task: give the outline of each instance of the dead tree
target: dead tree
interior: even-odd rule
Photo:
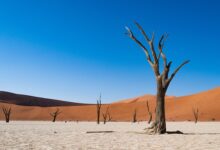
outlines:
[[[199,111],[198,108],[196,109],[193,108],[193,113],[195,121],[196,124],[198,120]]]
[[[8,107],[2,106],[2,110],[4,114],[6,123],[9,123],[10,119],[11,111],[11,107]]]
[[[50,113],[51,116],[53,117],[52,122],[55,122],[58,116],[61,112],[58,107],[55,112]]]
[[[153,32],[151,39],[149,38],[141,26],[137,23],[135,23],[138,29],[140,30],[149,46],[148,48],[144,46],[144,44],[136,38],[131,30],[127,27],[126,26],[127,34],[127,35],[139,45],[144,51],[146,55],[148,63],[149,63],[153,70],[155,75],[157,85],[156,106],[156,116],[155,121],[151,126],[148,131],[150,133],[154,133],[161,134],[166,133],[166,128],[165,107],[165,96],[168,88],[172,80],[176,74],[183,66],[189,62],[189,60],[185,61],[179,66],[174,70],[174,72],[169,75],[170,70],[172,62],[173,61],[168,61],[166,56],[163,50],[164,44],[168,36],[166,33],[162,35],[159,41],[158,47],[158,51],[157,53],[154,44],[154,38],[155,36]],[[161,57],[163,61],[163,70],[164,71],[160,72],[160,61]]]
[[[112,119],[112,117],[109,110],[108,113],[108,121],[111,121]]]
[[[100,119],[101,107],[102,106],[101,101],[101,93],[100,96],[98,100],[97,101],[96,108],[97,106],[97,124],[101,123],[100,122]]]
[[[103,123],[106,124],[107,118],[107,114],[106,113],[102,113],[103,117]]]
[[[150,110],[148,101],[148,99],[146,103],[147,107],[148,115],[149,115],[148,124],[150,124],[152,120],[152,112]]]
[[[133,113],[133,120],[132,121],[133,123],[137,122],[137,109],[135,109]]]
[[[109,105],[106,109],[105,113],[102,113],[103,117],[103,123],[106,124],[108,115],[109,111],[108,113],[109,107]]]

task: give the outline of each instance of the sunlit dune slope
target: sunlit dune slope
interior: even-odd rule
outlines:
[[[215,88],[215,89],[187,96],[178,97],[170,96],[166,96],[166,116],[167,120],[174,121],[180,121],[193,120],[193,114],[192,109],[197,109],[198,107],[199,113],[199,121],[211,121],[216,120],[220,121],[220,88]],[[56,110],[58,107],[62,112],[58,118],[58,120],[71,120],[96,121],[96,105],[63,106],[49,107],[29,106],[25,106],[10,104],[12,108],[12,120],[50,120],[51,118],[50,113]],[[133,113],[136,108],[137,111],[137,118],[139,121],[148,119],[146,104],[147,99],[150,105],[150,109],[154,115],[155,107],[155,96],[149,95],[145,95],[138,97],[124,100],[112,103],[113,104],[106,104],[102,106],[102,113],[104,113],[108,105],[109,109],[113,121],[131,121]],[[9,104],[1,102],[0,105],[9,106]],[[3,119],[3,115],[4,114],[0,113],[0,119]],[[101,119],[102,121],[102,114]]]

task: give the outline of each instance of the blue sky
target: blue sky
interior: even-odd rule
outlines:
[[[169,60],[173,60],[173,69],[183,61],[187,59],[192,60],[177,75],[169,87],[167,94],[179,96],[186,95],[209,89],[214,88],[220,85],[220,65],[219,56],[220,52],[219,48],[220,38],[220,22],[219,18],[220,14],[220,2],[217,0],[207,0],[201,1],[184,0],[180,1],[172,0],[113,0],[109,1],[105,0],[54,0],[49,1],[43,0],[0,1],[0,90],[71,101],[94,103],[100,92],[102,92],[103,98],[103,102],[109,102],[145,94],[155,94],[155,82],[153,73],[145,58],[145,56],[141,49],[130,39],[125,34],[125,26],[129,26],[140,39],[144,39],[132,22],[138,21],[149,34],[154,31],[157,39],[165,32],[169,33],[169,37],[165,45],[165,52]]]

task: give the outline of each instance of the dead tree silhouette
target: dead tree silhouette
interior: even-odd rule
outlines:
[[[133,119],[132,121],[133,123],[137,122],[137,109],[135,109],[133,113],[133,117],[132,115]]]
[[[111,121],[112,119],[112,117],[110,113],[110,110],[108,110],[108,121]]]
[[[148,122],[148,124],[150,124],[152,120],[152,112],[150,110],[148,100],[147,100],[146,104],[149,117]]]
[[[195,121],[196,124],[198,120],[199,111],[198,108],[196,109],[193,108],[193,113]]]
[[[101,123],[100,122],[100,118],[101,108],[102,105],[101,102],[101,93],[100,96],[98,100],[97,101],[96,107],[97,109],[96,108],[97,112],[97,124]]]
[[[6,123],[9,123],[10,119],[11,111],[11,107],[8,107],[2,106],[2,110],[4,114]]]
[[[51,115],[53,119],[52,118],[52,122],[55,122],[58,116],[61,112],[58,107],[55,112],[50,113],[50,115]]]
[[[148,129],[148,132],[152,134],[162,134],[166,133],[166,128],[165,107],[165,96],[168,88],[172,80],[176,74],[183,66],[189,62],[189,60],[185,61],[179,66],[175,69],[173,73],[169,76],[170,69],[171,67],[172,61],[167,62],[167,58],[163,50],[164,44],[168,36],[166,33],[160,38],[158,46],[158,52],[156,52],[154,44],[154,40],[155,36],[153,32],[151,39],[149,38],[142,27],[137,23],[135,23],[138,29],[140,30],[149,46],[149,48],[145,47],[143,43],[136,38],[131,30],[127,27],[126,26],[127,34],[127,35],[141,47],[144,51],[146,55],[148,63],[149,63],[152,68],[153,69],[156,80],[157,87],[156,104],[156,115],[155,120]],[[163,70],[164,71],[160,72],[160,61],[162,57],[163,63]],[[149,52],[148,48],[149,49],[151,50]]]
[[[109,113],[109,106],[107,106],[105,113],[102,113],[103,117],[103,123],[106,124],[106,122],[109,120],[107,120]]]

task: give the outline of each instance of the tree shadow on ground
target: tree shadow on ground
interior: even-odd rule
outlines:
[[[115,131],[88,131],[86,132],[87,134],[92,133],[113,133]]]
[[[184,133],[184,135],[220,135],[220,133]]]
[[[170,134],[184,134],[184,133],[178,130],[176,131],[168,131],[165,133]]]

